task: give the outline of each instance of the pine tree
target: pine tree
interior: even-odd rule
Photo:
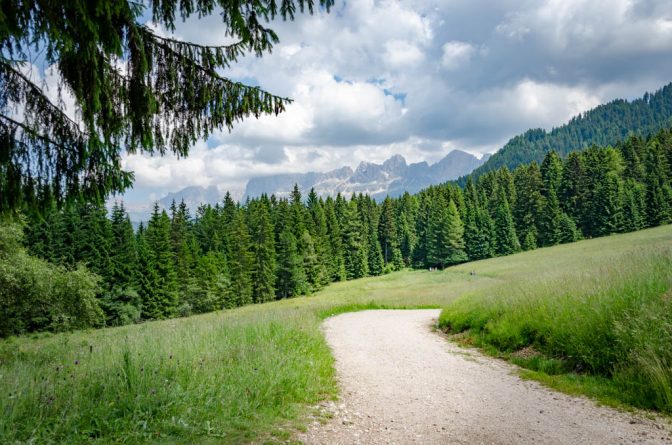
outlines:
[[[160,318],[160,312],[158,306],[154,300],[156,293],[155,288],[159,286],[159,278],[155,266],[155,257],[147,242],[146,230],[141,222],[136,235],[136,245],[138,256],[138,266],[136,278],[137,282],[137,289],[141,303],[141,317],[145,319]]]
[[[253,293],[253,302],[258,303],[274,300],[275,296],[275,284],[276,258],[274,231],[271,221],[268,208],[269,204],[264,201],[255,201],[249,208],[249,224],[251,236],[252,269],[251,274]]]
[[[277,248],[278,256],[276,288],[278,298],[287,298],[308,293],[308,285],[302,260],[298,254],[296,240],[291,230],[287,226],[281,233]]]
[[[441,237],[442,249],[442,259],[441,266],[447,266],[461,263],[467,261],[468,258],[465,252],[464,237],[464,228],[457,208],[453,200],[450,200],[444,213],[443,220]]]
[[[307,200],[307,206],[309,217],[309,223],[308,227],[310,235],[313,241],[317,264],[316,275],[319,281],[315,283],[316,289],[324,286],[331,281],[330,262],[332,260],[329,256],[330,248],[324,205],[321,199],[319,199],[314,189],[311,189]]]
[[[515,208],[508,205],[508,196],[507,199],[507,204],[514,216],[515,226],[516,232],[520,234],[524,240],[528,233],[533,233],[538,234],[543,231],[540,228],[542,215],[545,204],[544,198],[542,192],[544,185],[540,170],[537,163],[533,162],[527,166],[522,166],[516,169],[514,173],[514,180],[517,193],[521,198],[517,200]],[[499,206],[500,202],[497,194],[493,192],[493,197],[496,201],[496,205]],[[498,210],[498,206],[492,214],[494,218]]]
[[[492,221],[487,210],[481,207],[479,197],[474,184],[470,177],[465,188],[465,230],[464,235],[466,252],[470,260],[476,260],[488,258],[493,255],[492,237],[493,229]]]
[[[74,259],[78,262],[84,262],[88,269],[98,274],[104,278],[107,289],[110,285],[110,278],[113,274],[112,265],[110,261],[110,252],[112,245],[112,235],[110,223],[107,217],[107,211],[102,204],[83,203],[78,206],[77,231],[77,235],[73,240]]]
[[[229,235],[230,249],[230,256],[227,256],[229,268],[231,284],[228,291],[226,307],[234,307],[246,305],[252,303],[252,299],[253,289],[250,274],[252,270],[252,264],[253,260],[250,250],[250,237],[242,210],[238,210],[234,215]]]
[[[669,223],[672,219],[672,191],[665,174],[665,162],[657,143],[652,143],[649,148],[646,163],[646,205],[647,225],[650,227]]]
[[[214,251],[211,251],[199,257],[194,273],[194,278],[191,282],[185,295],[185,299],[189,304],[194,312],[199,313],[208,312],[221,309],[227,307],[228,291],[231,284],[228,267],[224,253]]]
[[[386,266],[390,265],[397,270],[403,268],[403,261],[399,247],[398,236],[398,231],[396,225],[396,218],[394,204],[391,198],[386,197],[382,204],[379,225],[378,233],[382,250],[383,259]]]
[[[541,232],[539,237],[543,246],[550,246],[558,244],[561,242],[561,235],[562,213],[554,186],[550,183],[548,187],[545,203],[541,220],[540,228]]]
[[[569,154],[563,167],[563,172],[558,195],[562,210],[570,216],[578,226],[584,219],[585,210],[584,206],[586,190],[586,181],[583,160],[579,153],[574,152]]]
[[[132,186],[133,174],[122,169],[121,154],[144,152],[161,155],[170,152],[183,158],[198,139],[206,137],[216,129],[231,129],[234,123],[252,116],[277,114],[283,111],[289,100],[222,76],[223,72],[245,54],[264,55],[278,42],[277,34],[267,26],[270,19],[278,17],[291,21],[297,13],[313,13],[315,7],[328,12],[334,1],[263,0],[252,2],[224,2],[212,0],[162,0],[158,2],[117,1],[99,5],[86,2],[2,2],[0,46],[4,50],[0,62],[0,139],[4,144],[0,161],[0,212],[18,209],[24,201],[39,203],[45,189],[60,203],[77,199],[101,203],[112,192],[122,192]],[[174,31],[176,21],[216,14],[222,19],[222,31],[235,43],[217,46],[200,45],[160,35],[154,28]],[[47,97],[37,80],[24,74],[15,60],[30,60],[33,51],[44,58],[42,65],[56,68],[60,82],[56,101]],[[59,87],[71,93],[78,122],[73,121],[66,112]]]
[[[609,172],[603,180],[598,184],[594,194],[593,203],[593,210],[594,220],[592,233],[598,236],[602,236],[623,231],[624,224],[623,217],[623,206],[621,200],[623,193],[620,179],[615,172]]]
[[[344,260],[347,279],[353,279],[367,276],[369,272],[366,248],[364,244],[365,240],[362,239],[362,229],[356,200],[352,199],[346,207],[344,217],[345,225],[343,228],[343,238]]]
[[[540,167],[540,171],[543,184],[543,195],[548,198],[552,189],[556,194],[561,185],[563,174],[563,162],[555,151],[551,150],[546,155]]]
[[[399,246],[404,266],[410,266],[412,263],[413,254],[417,241],[416,226],[415,222],[417,218],[417,200],[406,191],[401,197],[398,204],[397,223]]]
[[[331,198],[327,198],[325,205],[326,215],[327,232],[329,235],[329,253],[328,257],[329,265],[329,272],[331,281],[344,281],[346,277],[345,263],[343,246],[341,229],[336,216],[335,209],[335,203]]]
[[[570,216],[563,212],[562,212],[560,216],[559,231],[559,242],[563,244],[572,242],[576,241],[580,239],[580,234],[574,221]]]
[[[499,188],[498,199],[498,205],[494,221],[495,241],[494,250],[497,255],[506,255],[520,251],[520,244],[517,236],[508,202],[503,190]]]
[[[145,237],[148,249],[151,253],[152,267],[156,280],[152,285],[152,294],[144,294],[143,307],[143,312],[147,318],[156,319],[169,317],[175,315],[179,300],[177,278],[174,265],[174,260],[170,235],[170,220],[165,210],[159,211],[158,203],[155,203],[153,211],[146,230]]]
[[[315,244],[308,230],[304,230],[303,234],[299,243],[297,244],[301,246],[299,250],[303,252],[302,258],[303,262],[303,267],[308,285],[308,293],[319,290],[322,286],[323,279],[322,275],[323,269],[319,263],[319,259],[316,253]]]

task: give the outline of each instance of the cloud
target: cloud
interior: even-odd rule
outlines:
[[[223,74],[239,80],[253,80],[267,90],[295,100],[280,117],[267,116],[242,122],[231,133],[219,132],[192,150],[187,162],[170,158],[130,157],[124,162],[136,171],[138,191],[175,191],[186,185],[213,185],[242,188],[249,177],[264,174],[334,169],[344,165],[356,166],[361,160],[380,161],[399,152],[411,161],[436,160],[456,147],[477,153],[496,150],[509,138],[529,128],[551,128],[596,105],[620,97],[635,98],[672,80],[672,13],[666,0],[429,0],[389,1],[360,0],[337,3],[331,14],[317,13],[313,16],[299,16],[295,22],[272,22],[282,42],[263,58],[245,57]],[[200,21],[192,19],[177,27],[177,37],[201,43],[216,44],[229,42],[217,14]]]
[[[465,42],[455,41],[451,41],[444,44],[442,48],[443,50],[443,54],[441,59],[441,63],[443,67],[449,70],[454,70],[460,68],[464,63],[468,62],[475,50],[471,44]]]

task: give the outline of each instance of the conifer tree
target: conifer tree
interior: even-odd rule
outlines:
[[[14,1],[3,2],[0,17],[0,137],[3,142],[3,154],[0,158],[0,212],[19,208],[24,200],[37,203],[44,195],[44,189],[60,203],[77,199],[101,202],[111,193],[124,191],[132,185],[133,174],[122,169],[121,152],[160,154],[171,152],[179,157],[187,156],[194,143],[217,129],[231,129],[236,122],[249,117],[282,113],[289,100],[222,76],[222,72],[247,53],[261,56],[278,43],[278,36],[267,23],[277,17],[292,21],[297,12],[313,12],[315,6],[328,11],[334,0],[262,0],[251,2],[226,2],[211,0],[168,0],[145,2],[119,0],[102,4],[87,2]],[[148,23],[152,22],[158,28],[174,31],[177,20],[214,15],[220,15],[223,33],[235,41],[219,47],[197,44],[158,34]],[[33,60],[33,52],[44,58],[42,65],[54,67],[59,77],[58,98],[52,102],[39,82],[24,74],[16,61]],[[78,121],[73,121],[66,112],[61,90],[71,92]]]
[[[391,198],[386,197],[382,204],[379,223],[379,236],[384,262],[386,266],[390,264],[397,270],[403,268],[403,261],[399,247],[398,236],[398,231],[396,225],[396,219],[394,204]]]
[[[503,190],[499,188],[498,197],[498,205],[495,217],[494,224],[495,237],[494,250],[497,255],[506,255],[520,251],[520,244],[516,232],[508,202]]]
[[[465,231],[464,235],[466,252],[470,260],[476,260],[488,258],[493,255],[492,235],[493,231],[492,221],[487,210],[481,207],[480,200],[474,184],[470,177],[468,178],[465,190]]]
[[[226,307],[234,307],[246,305],[252,303],[252,299],[253,289],[250,274],[252,270],[252,264],[253,260],[250,250],[250,237],[242,210],[237,210],[235,213],[229,235],[230,248],[230,256],[227,256],[231,283],[227,294],[227,298],[225,303]]]
[[[330,246],[327,228],[326,217],[324,211],[324,205],[321,199],[319,199],[314,189],[311,189],[307,201],[307,207],[309,218],[308,230],[314,244],[314,248],[317,261],[316,268],[317,266],[316,275],[318,277],[317,288],[321,288],[331,281],[330,274],[330,263],[333,259],[329,257]]]
[[[576,241],[580,239],[580,233],[574,221],[570,216],[563,212],[562,212],[560,216],[559,233],[559,242],[563,244],[572,242]]]
[[[110,222],[107,217],[107,211],[102,204],[87,203],[83,203],[78,206],[77,225],[77,235],[73,240],[74,259],[78,262],[84,262],[88,269],[105,278],[112,276],[112,266],[110,262],[110,252],[112,245],[112,236]],[[106,279],[106,287],[109,287],[110,282]]]
[[[620,179],[615,172],[609,172],[601,182],[597,186],[594,194],[593,205],[593,212],[595,219],[593,223],[593,233],[598,236],[602,236],[623,231],[624,224],[623,217],[623,206],[621,200],[623,193]]]
[[[514,181],[517,192],[521,197],[513,208],[507,203],[514,217],[516,232],[520,234],[523,239],[527,238],[527,233],[539,234],[541,231],[540,227],[542,215],[544,207],[544,198],[542,194],[542,190],[544,186],[540,170],[535,161],[527,166],[522,166],[516,169],[514,173]],[[498,197],[497,193],[493,193],[493,197]],[[492,216],[494,217],[498,209],[496,209]],[[497,206],[501,202],[497,200]]]
[[[457,208],[453,200],[450,200],[444,214],[442,232],[440,237],[442,245],[442,267],[461,263],[467,261],[468,258],[465,252],[464,235],[464,228]]]
[[[365,243],[362,236],[362,229],[356,200],[352,199],[345,209],[344,217],[345,225],[343,228],[343,238],[344,260],[347,279],[351,279],[360,278],[368,275],[368,261]]]
[[[563,173],[563,165],[562,161],[558,155],[553,149],[546,154],[540,168],[540,172],[543,183],[543,196],[548,197],[553,189],[556,193],[559,189],[562,181]]]
[[[251,240],[252,267],[251,276],[253,292],[253,302],[258,303],[274,300],[275,296],[276,253],[275,248],[274,230],[272,225],[268,208],[270,204],[263,200],[250,205],[248,223],[250,228]]]
[[[286,226],[280,234],[277,252],[278,250],[278,262],[277,269],[276,290],[278,298],[288,298],[304,294],[308,292],[308,285],[302,260],[298,255],[297,244],[292,231]]]
[[[136,244],[138,256],[137,285],[137,289],[141,303],[141,317],[145,319],[160,318],[161,314],[158,305],[155,301],[155,290],[159,285],[159,278],[156,271],[154,255],[147,242],[146,230],[141,222],[136,235]]]
[[[583,221],[585,211],[584,206],[586,191],[586,185],[585,170],[582,157],[578,152],[573,152],[568,155],[563,167],[562,174],[558,196],[562,210],[566,213],[578,224]]]
[[[223,252],[212,250],[199,257],[194,273],[194,278],[191,285],[185,295],[185,299],[190,305],[193,311],[197,313],[209,312],[227,307],[228,290],[231,284],[229,274],[226,258]]]
[[[344,281],[346,277],[345,263],[343,246],[341,229],[335,211],[335,203],[329,196],[325,203],[327,231],[329,235],[329,252],[328,259],[330,267],[329,272],[331,281]]]
[[[417,200],[406,191],[399,200],[397,218],[398,238],[400,252],[405,266],[410,266],[412,262],[413,254],[417,241],[416,226],[415,222],[417,218]]]
[[[659,148],[658,144],[652,143],[649,148],[646,163],[646,200],[647,206],[646,211],[647,219],[647,223],[649,227],[666,224],[672,221],[672,191],[665,174],[665,161]]]
[[[145,237],[148,249],[151,253],[152,267],[156,280],[153,284],[152,292],[143,296],[147,297],[143,302],[143,311],[147,318],[157,319],[169,317],[175,314],[179,300],[177,278],[175,270],[173,253],[170,235],[170,220],[165,210],[159,211],[158,203],[155,203],[153,211],[146,230]]]
[[[541,233],[540,238],[543,246],[550,246],[558,244],[561,242],[561,235],[562,213],[552,180],[547,186],[546,197],[540,227]]]

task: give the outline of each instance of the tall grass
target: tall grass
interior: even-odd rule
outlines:
[[[458,266],[442,272],[407,271],[331,285],[317,295],[185,318],[108,329],[61,334],[39,334],[0,341],[0,443],[236,443],[267,439],[274,433],[286,438],[286,428],[302,424],[309,405],[337,394],[332,358],[319,326],[323,318],[340,312],[377,308],[448,307],[442,317],[443,324],[457,330],[470,330],[487,346],[513,351],[531,343],[546,355],[527,360],[554,374],[580,371],[594,374],[590,377],[602,391],[606,380],[614,396],[638,405],[665,408],[670,406],[671,329],[670,324],[670,249],[672,245],[672,226],[588,241]]]
[[[558,374],[571,372],[608,378],[607,384],[615,387],[604,389],[628,404],[672,412],[672,246],[668,245],[649,250],[636,249],[630,252],[612,257],[608,264],[596,264],[583,271],[558,272],[552,277],[541,275],[510,287],[502,286],[458,299],[443,310],[439,325],[452,332],[468,331],[477,343],[507,353],[531,347],[541,355],[517,361],[534,369]]]

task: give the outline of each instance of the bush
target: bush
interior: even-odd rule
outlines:
[[[21,244],[21,230],[17,224],[2,224],[0,228],[0,311],[3,315],[0,319],[0,333],[2,337],[43,330],[60,331],[100,326],[104,324],[104,317],[96,299],[99,288],[99,277],[80,266],[72,272],[27,254]]]

